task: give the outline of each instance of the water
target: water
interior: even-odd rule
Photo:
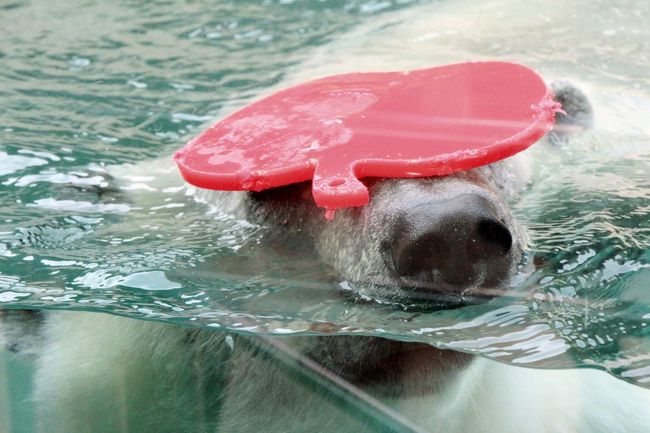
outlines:
[[[514,364],[545,368],[585,366],[607,370],[623,380],[650,387],[650,168],[650,99],[647,74],[650,58],[646,20],[650,6],[644,2],[579,2],[567,9],[558,2],[540,2],[529,17],[530,6],[515,6],[496,1],[477,9],[471,2],[345,1],[239,1],[233,2],[172,4],[168,2],[60,2],[4,3],[0,12],[0,210],[0,303],[7,308],[77,309],[105,311],[133,317],[248,332],[278,334],[359,333],[421,342],[480,354]],[[420,67],[485,57],[527,63],[549,78],[570,78],[586,90],[596,106],[596,128],[564,149],[537,148],[541,163],[532,188],[514,210],[533,238],[530,254],[509,295],[484,305],[430,313],[354,297],[339,280],[304,251],[285,256],[262,255],[250,248],[262,236],[259,228],[197,200],[199,195],[172,183],[159,187],[166,174],[158,162],[132,169],[112,168],[169,155],[214,119],[279,86],[320,75],[351,70]]]

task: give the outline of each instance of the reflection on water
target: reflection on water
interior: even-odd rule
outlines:
[[[646,118],[650,113],[647,76],[638,72],[650,68],[646,16],[650,11],[645,2],[579,2],[568,12],[557,2],[539,3],[534,27],[524,26],[522,8],[506,7],[502,1],[490,2],[483,12],[467,2],[413,6],[399,12],[408,2],[323,1],[319,2],[220,2],[218,6],[196,2],[177,8],[168,4],[74,5],[59,1],[9,6],[0,15],[2,72],[0,146],[0,206],[0,304],[13,307],[101,310],[142,318],[261,333],[363,333],[479,353],[506,362],[541,367],[596,366],[642,386],[650,383],[650,354],[648,284],[650,280],[650,143]],[[536,148],[539,165],[534,184],[514,211],[533,237],[529,257],[509,295],[487,304],[432,313],[356,298],[342,288],[349,286],[306,252],[287,247],[284,256],[260,253],[263,230],[222,209],[212,208],[201,199],[201,193],[178,183],[165,166],[141,164],[132,169],[113,169],[112,165],[149,160],[177,149],[217,113],[227,112],[278,85],[323,74],[358,68],[394,69],[480,58],[508,59],[529,64],[549,78],[575,78],[593,99],[597,115],[596,128],[562,149]]]

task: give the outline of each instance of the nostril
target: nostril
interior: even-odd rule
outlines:
[[[512,235],[506,226],[500,222],[495,220],[484,219],[479,222],[477,229],[478,234],[484,242],[498,247],[503,254],[507,253],[510,249],[512,245]]]

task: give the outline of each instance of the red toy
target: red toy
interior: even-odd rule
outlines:
[[[501,160],[527,148],[552,127],[555,112],[561,109],[542,79],[528,67],[504,62],[475,62],[404,72],[374,73],[353,73],[322,78],[283,90],[250,105],[214,125],[175,154],[175,159],[184,178],[191,184],[207,189],[256,191],[312,179],[312,193],[317,204],[327,209],[329,219],[337,208],[366,205],[369,199],[368,190],[358,179],[365,177],[415,177],[447,175],[458,170],[469,169]]]

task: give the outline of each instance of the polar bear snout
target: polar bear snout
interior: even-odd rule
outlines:
[[[383,243],[382,247],[386,250],[387,266],[404,283],[418,288],[429,287],[446,292],[460,292],[472,287],[484,286],[487,282],[491,286],[499,285],[509,274],[506,270],[511,268],[514,257],[512,253],[513,236],[496,207],[484,195],[471,192],[451,197],[428,201],[404,210],[397,220],[390,238]]]

